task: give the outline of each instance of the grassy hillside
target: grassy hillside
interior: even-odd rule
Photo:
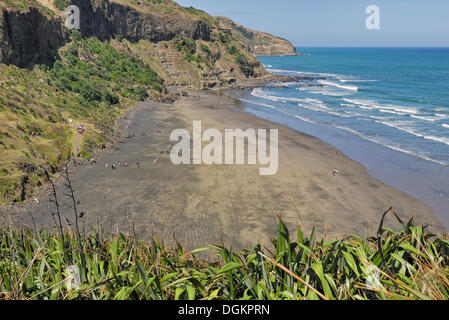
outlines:
[[[125,54],[138,56],[159,73],[167,85],[176,85],[199,89],[222,88],[234,85],[242,85],[254,78],[265,76],[265,71],[258,60],[252,56],[247,54],[247,48],[232,37],[223,33],[215,33],[215,41],[194,40],[190,38],[179,36],[170,41],[161,41],[156,45],[146,40],[141,40],[135,44],[124,39],[113,44],[116,49]]]
[[[149,97],[157,98],[165,89],[163,80],[151,68],[138,58],[126,56],[118,52],[109,45],[94,38],[82,39],[75,31],[72,42],[60,50],[61,59],[51,66],[36,66],[31,70],[0,64],[0,202],[21,201],[30,195],[35,187],[43,183],[45,179],[44,170],[54,173],[61,164],[72,156],[88,158],[94,149],[103,147],[109,135],[113,133],[115,126],[115,121],[125,108]],[[83,123],[87,129],[83,135],[77,133],[76,123]]]
[[[0,227],[0,299],[153,299],[157,300],[174,299],[310,299],[314,300],[417,299],[449,299],[449,241],[445,238],[428,235],[422,226],[414,226],[410,220],[399,233],[386,229],[383,233],[381,242],[374,238],[364,239],[354,236],[331,242],[315,238],[314,232],[308,237],[304,236],[298,226],[296,237],[298,241],[293,242],[285,225],[280,220],[277,238],[273,240],[273,248],[267,248],[257,245],[250,249],[237,252],[219,245],[212,245],[186,253],[181,246],[171,250],[160,240],[140,241],[129,235],[121,234],[111,237],[97,230],[87,235],[43,231],[36,232],[26,228],[14,229],[7,227]]]

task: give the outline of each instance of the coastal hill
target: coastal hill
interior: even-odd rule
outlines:
[[[50,64],[60,49],[69,41],[69,34],[63,25],[62,10],[69,4],[77,5],[80,9],[80,30],[83,37],[95,37],[103,41],[114,39],[126,39],[131,45],[122,47],[123,51],[139,56],[161,72],[161,76],[167,80],[175,78],[172,84],[187,84],[197,88],[212,87],[238,82],[249,77],[257,77],[267,73],[255,57],[248,53],[248,47],[228,34],[221,32],[215,20],[204,12],[191,8],[185,8],[170,0],[95,0],[91,1],[75,0],[65,2],[60,0],[9,0],[0,4],[2,12],[0,20],[0,62],[24,67],[36,64]]]
[[[229,29],[234,37],[249,47],[251,53],[262,56],[272,56],[293,55],[297,54],[294,46],[287,40],[262,32],[247,28],[225,17],[215,17],[222,29]]]
[[[238,35],[222,29],[218,21],[204,12],[193,8],[185,8],[170,0],[8,0],[0,2],[0,203],[20,202],[32,197],[36,189],[48,179],[47,173],[54,174],[70,157],[89,159],[96,150],[103,148],[114,135],[116,120],[126,109],[147,98],[171,103],[177,97],[169,89],[173,86],[196,89],[225,88],[250,84],[254,81],[265,81],[271,77],[253,53],[247,42],[239,40]],[[75,32],[67,30],[64,23],[64,10],[69,3],[80,7],[80,30]]]

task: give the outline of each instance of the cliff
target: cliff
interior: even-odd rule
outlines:
[[[250,50],[250,52],[256,55],[269,56],[296,55],[296,51],[293,45],[288,40],[274,36],[270,34],[246,28],[225,17],[216,17],[216,20],[222,30],[229,30],[232,35],[238,40],[245,44]]]
[[[38,187],[47,181],[46,171],[54,175],[68,159],[88,159],[114,136],[115,121],[126,109],[147,98],[168,102],[177,98],[170,90],[171,86],[189,87],[198,89],[221,88],[245,85],[255,80],[266,79],[271,77],[245,44],[221,28],[215,19],[200,10],[182,7],[170,0],[0,0],[0,203],[20,202],[30,198]],[[80,31],[68,31],[65,26],[64,8],[71,3],[80,7]],[[76,123],[84,124],[80,134]]]
[[[0,2],[0,62],[8,64],[13,64],[22,67],[34,64],[50,63],[57,54],[58,49],[64,44],[66,40],[61,19],[52,15],[52,11],[47,11],[42,7],[32,1],[27,1],[24,6],[11,6],[10,2]]]
[[[186,85],[198,88],[208,88],[244,82],[249,78],[267,76],[266,72],[255,56],[251,54],[245,44],[232,36],[222,32],[214,19],[202,11],[191,8],[185,8],[170,0],[73,0],[65,2],[60,0],[9,0],[0,4],[0,62],[21,67],[31,67],[36,64],[50,64],[57,59],[58,49],[64,46],[69,40],[69,32],[64,28],[63,8],[70,3],[80,8],[80,31],[83,37],[95,37],[103,41],[121,40],[116,49],[124,53],[137,55],[153,65],[170,84]],[[188,48],[184,46],[192,41],[194,47]]]

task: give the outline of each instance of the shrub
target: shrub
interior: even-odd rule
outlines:
[[[229,42],[230,42],[230,38],[228,34],[220,33],[218,33],[218,38],[221,43],[226,44]]]
[[[234,45],[232,45],[232,46],[228,48],[228,52],[233,55],[239,55],[241,54],[238,48]]]
[[[64,0],[55,0],[54,1],[53,0],[55,7],[59,9],[60,10],[64,10],[66,6],[66,1]]]
[[[176,40],[174,45],[177,50],[183,52],[188,55],[194,55],[196,52],[196,43],[193,39],[184,37],[182,36],[178,36]]]
[[[245,76],[249,77],[254,75],[254,66],[251,65],[246,57],[238,48],[233,45],[232,46],[228,48],[228,52],[234,56],[236,62],[239,66],[240,70],[245,74]]]
[[[119,102],[119,97],[117,95],[110,93],[107,89],[103,95],[103,100],[107,102],[112,105],[118,104]]]
[[[89,102],[96,101],[101,101],[102,96],[99,90],[96,89],[96,88],[89,84],[87,83],[85,83],[81,86],[80,91],[81,96]]]
[[[201,44],[200,47],[201,51],[202,51],[209,55],[211,54],[211,50],[210,49],[207,45],[203,44]]]
[[[72,40],[76,42],[82,39],[82,35],[80,31],[76,29],[75,29],[73,30],[72,30],[71,34]],[[63,0],[62,0],[60,1],[65,1]]]
[[[140,87],[135,90],[135,91],[139,100],[143,101],[147,98],[149,97],[147,90],[143,87]]]

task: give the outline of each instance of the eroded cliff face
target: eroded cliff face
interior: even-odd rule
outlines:
[[[46,64],[51,62],[57,54],[58,49],[65,43],[66,37],[61,18],[44,14],[41,10],[32,7],[27,10],[12,10],[0,7],[0,62],[16,65],[20,67],[24,67],[36,64]]]
[[[158,12],[151,12],[142,5],[140,9],[111,1],[99,0],[88,1],[84,0],[72,0],[69,4],[77,5],[80,9],[80,23],[82,36],[94,36],[102,40],[107,40],[119,36],[133,42],[141,40],[147,40],[154,42],[171,40],[177,35],[209,41],[211,32],[210,26],[203,19],[193,19],[175,14],[165,14]],[[5,5],[0,6],[0,62],[16,65],[20,67],[30,66],[39,63],[46,64],[52,62],[58,50],[68,39],[68,32],[64,25],[63,19],[60,12],[45,11],[31,3],[26,10],[9,7]]]
[[[211,29],[207,22],[199,18],[194,19],[177,14],[166,14],[159,12],[150,12],[143,4],[137,8],[112,1],[100,0],[74,0],[67,3],[77,5],[80,9],[80,23],[82,36],[94,36],[102,40],[108,40],[119,36],[133,42],[141,40],[147,40],[154,42],[171,40],[177,35],[208,41],[210,40]],[[28,66],[38,63],[50,63],[57,54],[57,50],[68,40],[68,32],[65,27],[61,12],[55,11],[53,7],[47,11],[30,2],[26,10],[0,5],[0,62],[16,65],[20,67]]]
[[[111,1],[99,0],[85,1],[87,0],[74,0],[70,3],[76,5],[80,8],[80,25],[83,36],[95,36],[102,40],[107,40],[119,36],[132,42],[136,42],[140,40],[148,40],[152,42],[165,41],[173,39],[176,35],[180,35],[191,38],[195,40],[199,39],[209,41],[211,30],[209,25],[203,19],[192,19],[176,14],[165,14],[162,12],[152,11],[143,3],[136,8]]]
[[[151,0],[72,0],[61,6],[72,4],[80,8],[80,30],[83,37],[96,37],[103,41],[126,39],[128,43],[123,51],[126,55],[133,51],[133,54],[142,58],[148,56],[148,61],[169,84],[202,88],[208,88],[237,85],[249,79],[268,75],[266,71],[254,55],[254,42],[249,47],[246,42],[241,40],[237,33],[235,37],[225,30],[222,30],[216,20],[202,11],[191,8],[184,8],[170,0],[155,1]],[[21,67],[31,67],[36,64],[51,64],[58,55],[58,50],[70,40],[70,31],[66,30],[64,12],[56,8],[54,0],[17,0],[20,6],[12,6],[5,2],[0,2],[0,63],[11,64]],[[131,50],[130,45],[138,45],[143,41],[148,41],[152,45],[144,45],[145,50]],[[184,47],[188,42],[188,38],[195,42],[191,48]],[[271,39],[268,43],[273,47]]]
[[[289,55],[296,55],[296,49],[288,40],[281,38],[262,32],[246,28],[225,17],[216,17],[216,19],[219,24],[221,29],[226,30],[226,29],[238,40],[245,44],[249,48],[250,52],[256,55],[274,56]]]

